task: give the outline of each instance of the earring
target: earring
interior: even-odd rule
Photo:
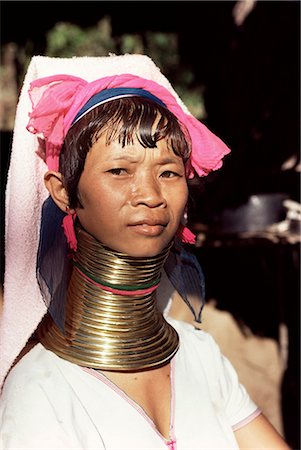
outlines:
[[[196,237],[187,227],[180,223],[180,224],[177,231],[176,236],[180,238],[183,243],[195,244],[196,238]]]
[[[63,220],[62,226],[63,226],[65,236],[67,240],[68,245],[71,250],[76,251],[77,249],[77,240],[74,227],[74,223],[76,218],[76,214],[75,212],[71,213],[70,211],[70,207],[68,204],[66,207],[66,214]]]
[[[188,205],[186,204],[183,214],[180,224],[176,233],[176,236],[184,243],[195,244],[196,238],[196,236],[185,226],[187,222],[187,213]]]

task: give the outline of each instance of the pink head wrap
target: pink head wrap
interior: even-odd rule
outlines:
[[[104,90],[118,87],[137,88],[144,89],[159,98],[187,129],[192,142],[192,151],[190,159],[191,165],[199,176],[207,175],[211,171],[220,168],[222,164],[222,157],[230,151],[227,146],[204,125],[190,114],[185,112],[174,97],[167,89],[156,82],[130,74],[124,74],[97,79],[90,83],[80,78],[67,75],[57,75],[43,78],[33,81],[30,86],[30,96],[33,108],[27,128],[31,132],[44,140],[45,145],[40,147],[39,152],[46,162],[49,169],[58,170],[58,162],[60,151],[65,137],[77,113],[90,98],[97,93]],[[189,176],[193,176],[192,170]]]

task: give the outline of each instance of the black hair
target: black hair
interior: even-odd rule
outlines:
[[[184,163],[188,160],[191,150],[191,144],[188,131],[168,109],[145,97],[128,97],[110,101],[98,106],[90,111],[72,125],[67,134],[60,155],[59,169],[64,178],[64,184],[69,196],[69,205],[72,209],[80,204],[78,193],[78,183],[83,170],[87,154],[96,141],[105,133],[107,146],[116,139],[123,147],[134,143],[136,139],[144,148],[155,148],[158,141],[166,139],[168,147],[177,155],[182,157]]]

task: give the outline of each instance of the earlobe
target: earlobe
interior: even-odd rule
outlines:
[[[67,212],[67,211],[72,214],[74,211],[69,208],[69,198],[63,182],[63,176],[61,173],[53,171],[47,171],[44,176],[44,180],[45,186],[53,200],[56,204],[62,211]]]

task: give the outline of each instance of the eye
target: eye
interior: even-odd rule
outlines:
[[[122,175],[126,173],[126,169],[120,168],[113,168],[115,169],[111,169],[107,171],[112,174],[117,176]]]
[[[163,172],[160,176],[164,178],[171,178],[178,177],[181,175],[177,173],[169,170],[167,170]]]

